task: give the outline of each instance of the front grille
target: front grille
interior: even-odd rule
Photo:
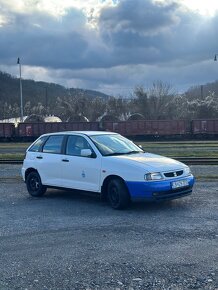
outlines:
[[[179,171],[170,172],[164,173],[164,176],[168,178],[181,176],[183,174],[183,170],[179,170]]]

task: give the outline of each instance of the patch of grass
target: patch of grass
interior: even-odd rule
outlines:
[[[10,149],[17,148],[21,148],[21,149],[23,148],[24,150],[28,148],[29,147],[31,143],[27,142],[29,143],[18,143],[20,142],[16,143],[12,142],[9,142],[5,143],[0,143],[0,149],[8,149],[6,148]]]
[[[13,159],[18,160],[23,160],[25,155],[26,154],[20,153],[1,153],[0,156],[0,160],[6,159],[13,160]]]
[[[146,152],[162,155],[170,157],[218,157],[218,142],[211,142],[203,141],[201,142],[168,142],[137,142],[138,146],[140,144]]]
[[[152,153],[169,157],[206,157],[204,158],[211,157],[218,157],[218,151],[209,151],[209,152],[205,150],[200,151],[188,150],[181,150],[183,151],[177,150],[156,150],[153,148],[144,148],[145,152],[147,152]]]
[[[214,144],[218,145],[218,140],[194,140],[178,141],[163,141],[155,140],[157,141],[151,140],[147,141],[139,140],[141,141],[137,140],[133,141],[135,140],[132,141],[139,143],[142,142],[140,143],[150,144],[148,143],[153,144],[187,144],[187,145],[191,144],[195,145],[193,144],[200,144],[198,145],[203,144],[214,145]]]
[[[149,146],[155,147],[159,147],[168,148],[173,146],[174,147],[193,147],[216,147],[214,148],[218,147],[218,142],[211,143],[205,142],[192,143],[180,142],[181,143],[173,142],[173,141],[168,143],[164,142],[143,142],[137,141],[136,143],[141,145],[145,147],[151,147]]]
[[[153,141],[145,142],[138,141],[135,143],[142,145],[143,149],[147,152],[161,155],[169,157],[218,157],[218,140],[214,141],[162,141],[164,142],[156,141],[158,142]],[[31,143],[19,142],[21,143],[15,143],[9,142],[11,143],[0,143],[0,159],[14,159],[23,160],[25,153],[25,151]]]

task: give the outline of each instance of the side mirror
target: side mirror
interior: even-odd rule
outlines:
[[[81,152],[81,156],[84,157],[92,157],[92,151],[89,149],[82,149]]]

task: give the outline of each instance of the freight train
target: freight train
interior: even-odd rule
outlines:
[[[196,119],[191,121],[185,120],[134,120],[114,122],[110,121],[103,122],[65,122],[27,123],[19,123],[18,128],[12,123],[0,123],[0,140],[2,141],[6,140],[19,141],[31,141],[45,133],[65,131],[76,131],[80,130],[85,131],[96,131],[103,130],[117,132],[125,136],[133,138],[167,138],[178,138],[182,139],[189,138],[211,138],[218,137],[218,119]]]

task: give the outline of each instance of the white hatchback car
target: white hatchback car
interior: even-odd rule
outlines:
[[[22,176],[27,186],[28,192],[33,196],[42,196],[48,187],[76,189],[80,190],[91,191],[99,193],[103,199],[107,199],[113,208],[118,209],[125,208],[129,205],[130,201],[143,201],[164,200],[173,199],[185,196],[191,193],[194,182],[194,178],[190,171],[189,167],[182,163],[172,159],[157,155],[144,152],[141,148],[128,139],[116,133],[95,131],[82,131],[78,132],[73,131],[69,132],[61,132],[41,135],[27,150],[22,169]]]

